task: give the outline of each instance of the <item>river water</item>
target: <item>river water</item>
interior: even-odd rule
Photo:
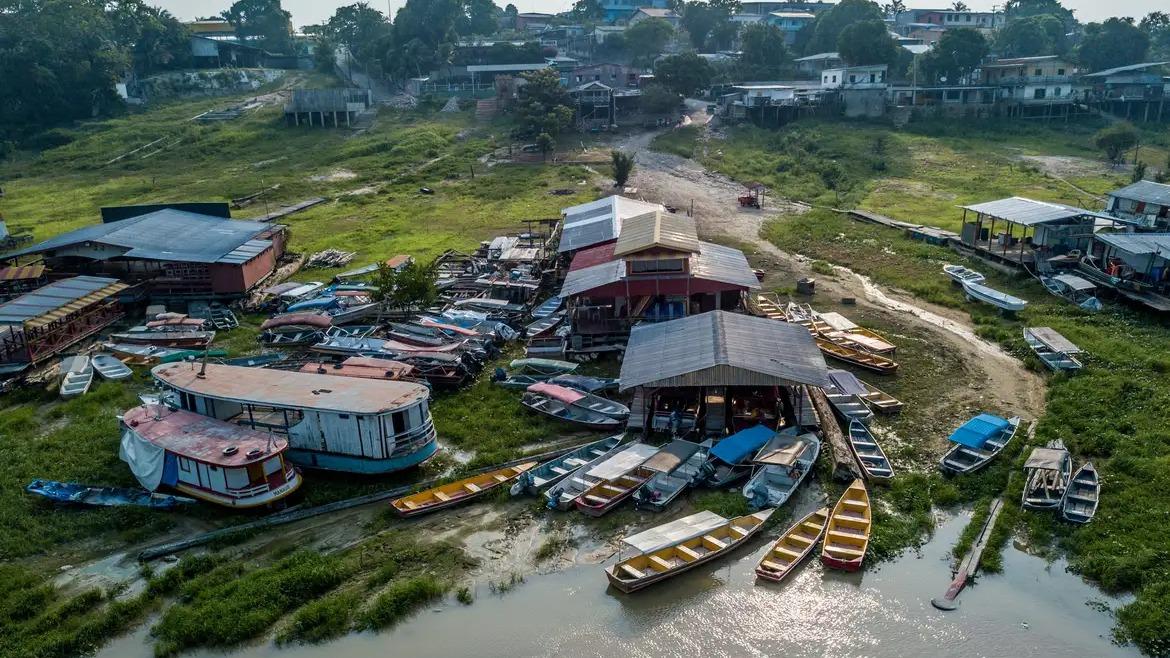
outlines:
[[[943,654],[961,658],[991,656],[1035,657],[1139,656],[1134,649],[1114,646],[1108,638],[1113,619],[1099,607],[1115,608],[1125,602],[1105,595],[1064,570],[1064,562],[1049,563],[1009,546],[1004,557],[1004,575],[986,575],[960,595],[961,608],[948,614],[933,609],[928,600],[945,592],[951,576],[946,554],[969,519],[961,516],[944,519],[924,549],[853,575],[827,571],[813,558],[783,584],[756,582],[753,569],[771,539],[758,538],[736,554],[630,596],[609,589],[600,565],[579,565],[552,574],[528,576],[527,581],[506,594],[496,595],[480,585],[474,605],[464,606],[450,600],[418,613],[394,629],[378,634],[354,634],[323,646],[277,648],[266,641],[229,654],[237,658],[297,658],[326,655],[332,658],[463,656],[513,658],[522,656],[623,657],[678,656],[907,657]],[[146,627],[109,645],[99,656],[123,658],[152,656]],[[193,656],[224,656],[216,652],[200,652]]]

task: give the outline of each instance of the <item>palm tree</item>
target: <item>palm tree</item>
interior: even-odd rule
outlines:
[[[953,11],[960,12],[964,12],[969,11],[968,5],[960,0],[958,0],[953,3],[952,7]]]

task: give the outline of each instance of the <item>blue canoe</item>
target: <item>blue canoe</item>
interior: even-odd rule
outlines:
[[[81,504],[95,506],[138,506],[166,510],[174,509],[181,504],[195,503],[194,499],[178,496],[153,493],[143,489],[137,489],[106,487],[96,487],[73,483],[66,483],[44,480],[34,480],[24,489],[29,493],[39,495],[57,502]]]
[[[983,413],[968,421],[953,432],[949,438],[954,445],[940,460],[940,468],[945,472],[959,474],[974,472],[984,467],[1002,451],[1015,435],[1020,425],[1020,418],[1005,419],[991,414]]]

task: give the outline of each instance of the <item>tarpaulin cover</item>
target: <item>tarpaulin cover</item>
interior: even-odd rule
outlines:
[[[123,429],[119,457],[129,465],[130,469],[142,486],[148,490],[153,491],[157,490],[162,482],[165,468],[164,449],[150,442],[143,439],[129,429]]]
[[[662,448],[660,452],[652,457],[643,464],[645,468],[663,473],[668,473],[672,472],[692,457],[700,448],[699,444],[693,442],[681,440],[675,440]]]
[[[775,434],[773,430],[763,425],[759,425],[741,431],[721,441],[711,449],[711,455],[730,465],[738,464],[764,446]]]
[[[1034,448],[1024,466],[1027,469],[1035,469],[1057,471],[1062,470],[1064,464],[1068,458],[1069,454],[1067,450],[1043,447]]]
[[[567,404],[572,404],[584,398],[585,394],[579,391],[556,385],[544,383],[538,383],[529,386],[527,390],[532,393],[540,394]]]
[[[658,452],[658,448],[641,443],[636,443],[589,470],[586,475],[591,478],[606,480],[612,480],[628,473],[639,466],[652,456]]]
[[[982,414],[970,420],[950,435],[950,441],[973,448],[982,448],[988,439],[995,437],[1009,428],[1010,424],[1007,420],[990,414]]]
[[[727,519],[711,511],[702,511],[627,537],[622,541],[642,553],[653,552],[693,538],[702,536],[727,523]]]
[[[854,375],[848,371],[840,370],[830,370],[828,373],[830,379],[838,390],[845,395],[865,395],[869,392],[865,385]]]
[[[802,438],[790,439],[791,443],[784,443],[763,451],[755,457],[754,462],[762,464],[789,466],[795,465],[811,443]]]

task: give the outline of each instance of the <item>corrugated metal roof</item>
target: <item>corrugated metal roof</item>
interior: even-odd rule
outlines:
[[[44,274],[45,268],[44,264],[32,264],[34,265],[16,266],[8,267],[0,270],[0,280],[5,281],[12,281],[38,279]]]
[[[993,201],[961,207],[968,210],[1020,225],[1029,226],[1064,220],[1086,215],[1095,216],[1099,214],[1088,210],[1055,203],[1045,202],[1019,197],[1012,197]]]
[[[1066,354],[1073,354],[1080,353],[1082,350],[1062,335],[1053,329],[1048,327],[1036,327],[1027,329],[1035,338],[1054,351]]]
[[[757,317],[720,311],[715,311],[667,322],[637,326],[632,330],[621,368],[621,389],[626,390],[639,386],[667,387],[800,384],[824,387],[831,385],[826,364],[814,340],[807,330],[800,326]]]
[[[1162,66],[1170,64],[1170,62],[1146,62],[1113,68],[1094,73],[1088,74],[1082,77],[1090,78],[1105,77],[1122,73],[1135,71]]]
[[[89,242],[126,249],[122,257],[188,262],[213,263],[229,257],[238,249],[246,248],[249,243],[271,242],[253,239],[258,235],[273,228],[273,224],[223,218],[170,209],[164,209],[133,218],[86,227],[57,236],[38,244],[5,256],[5,258],[46,252]]]
[[[700,253],[691,259],[691,269],[693,276],[739,286],[750,289],[759,289],[760,285],[743,252],[733,248],[706,242],[700,242]]]
[[[1170,206],[1170,185],[1143,180],[1109,193],[1109,196],[1142,202]]]
[[[1095,235],[1095,239],[1132,254],[1139,255],[1160,253],[1170,259],[1170,233],[1148,233],[1144,234],[1130,233],[1113,233],[1103,232]]]
[[[622,256],[654,248],[661,248],[681,252],[694,253],[699,251],[699,242],[694,220],[684,215],[673,214],[662,210],[654,211],[627,218],[623,222],[614,251],[615,256]]]
[[[599,200],[563,209],[563,227],[558,252],[574,251],[600,243],[615,240],[620,232],[624,219],[657,210],[665,210],[662,205],[643,202],[619,196],[611,196]]]
[[[0,325],[23,325],[33,327],[44,325],[113,295],[127,287],[116,279],[103,277],[79,276],[55,282],[11,300],[0,305]]]
[[[622,280],[625,273],[625,265],[623,261],[617,260],[568,272],[558,296],[565,298]]]
[[[251,260],[272,246],[272,241],[268,240],[250,240],[217,260],[216,263],[233,264],[242,264]]]

